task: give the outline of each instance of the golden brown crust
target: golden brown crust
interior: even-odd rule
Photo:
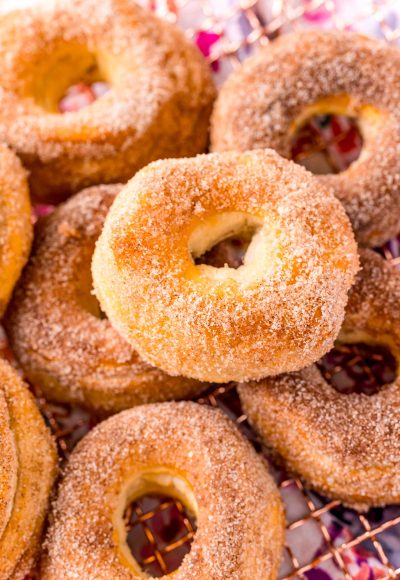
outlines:
[[[316,360],[331,348],[342,323],[348,291],[358,266],[357,252],[350,224],[340,203],[324,189],[301,167],[280,157],[273,151],[266,150],[236,154],[232,153],[205,155],[190,159],[157,161],[138,173],[121,192],[109,213],[95,250],[92,267],[95,290],[102,306],[115,327],[138,351],[143,357],[172,375],[179,374],[204,380],[220,382],[258,378],[290,369],[296,370]],[[249,215],[260,223],[257,244],[260,259],[241,270],[208,268],[221,278],[210,279],[203,268],[195,266],[189,251],[189,244],[196,230],[216,217]]]
[[[0,515],[6,518],[0,523],[0,577],[5,580],[10,579],[17,580],[25,578],[31,569],[40,549],[41,533],[57,468],[57,456],[54,443],[35,404],[31,395],[15,371],[5,362],[0,360],[0,437],[2,444],[1,454],[5,453],[9,461],[5,467],[0,461]]]
[[[126,0],[61,0],[55,3],[43,3],[37,7],[13,13],[0,20],[0,136],[15,149],[31,172],[30,177],[33,193],[39,200],[58,201],[90,184],[124,181],[142,167],[156,158],[190,155],[203,151],[207,145],[209,116],[215,93],[208,66],[195,46],[190,43],[178,28],[157,18],[133,2]],[[74,113],[58,114],[53,111],[55,101],[69,85],[79,81],[80,68],[86,65],[89,69],[93,60],[112,87],[108,93],[91,105]]]
[[[0,317],[2,316],[9,300],[14,286],[29,255],[32,238],[32,230],[31,211],[27,181],[27,175],[17,157],[4,145],[0,143]]]
[[[308,31],[287,35],[273,42],[246,62],[237,73],[232,75],[221,90],[212,118],[212,146],[215,151],[256,149],[263,147],[271,147],[287,158],[291,156],[291,132],[293,124],[307,107],[327,97],[350,97],[349,108],[341,113],[360,118],[364,144],[361,157],[345,171],[336,175],[319,175],[314,178],[331,189],[343,203],[355,230],[358,241],[363,245],[371,246],[378,245],[398,233],[400,217],[400,158],[398,154],[400,129],[400,92],[399,87],[400,53],[399,48],[349,32]],[[370,106],[375,112],[365,109],[365,105]],[[329,110],[321,110],[318,114],[326,114]]]
[[[120,189],[121,185],[109,185],[90,188],[79,193],[57,209],[40,224],[31,258],[24,272],[6,316],[5,323],[11,346],[27,377],[50,399],[84,404],[98,411],[115,412],[138,404],[193,396],[208,387],[204,383],[180,377],[171,377],[144,362],[101,315],[96,299],[91,294],[92,285],[90,267],[95,242],[100,233],[108,210]]]
[[[179,473],[187,482],[197,503],[197,529],[191,549],[174,575],[175,579],[234,580],[259,577],[261,571],[265,580],[276,578],[283,545],[284,531],[284,518],[279,494],[261,459],[230,421],[218,410],[188,402],[142,406],[123,412],[100,424],[80,443],[72,455],[55,505],[54,522],[49,531],[47,543],[48,550],[42,570],[44,580],[63,578],[107,579],[114,578],[119,580],[140,577],[126,564],[117,539],[115,513],[120,511],[121,490],[136,474],[163,468],[174,474]]]
[[[239,385],[240,398],[250,421],[262,437],[287,463],[291,469],[302,476],[310,484],[330,497],[334,497],[361,510],[400,501],[400,479],[398,467],[400,460],[400,379],[384,387],[376,395],[352,394],[341,394],[325,381],[317,368],[313,366],[300,372],[267,379],[259,382]],[[342,332],[345,340],[362,340],[388,344],[396,358],[400,361],[400,274],[378,255],[368,249],[361,252],[362,269],[351,291]]]

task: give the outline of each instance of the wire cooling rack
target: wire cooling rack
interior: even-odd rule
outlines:
[[[210,62],[217,77],[224,78],[260,45],[265,45],[278,34],[301,28],[314,27],[355,30],[382,38],[392,44],[400,39],[399,0],[166,0],[143,0],[142,2],[162,17],[175,22],[186,30],[189,37],[196,41]]]
[[[371,580],[378,577],[383,580],[400,577],[400,506],[372,510],[366,514],[359,514],[306,488],[300,480],[288,476],[271,464],[267,453],[251,429],[243,412],[234,385],[217,386],[198,398],[198,402],[220,408],[230,416],[267,462],[277,482],[286,506],[287,522],[286,542],[280,574],[280,579],[301,578],[316,580],[343,579]],[[265,0],[147,0],[145,4],[164,18],[177,22],[198,45],[210,62],[218,85],[258,46],[265,45],[277,35],[300,27],[349,28],[376,35],[393,44],[400,39],[399,2],[371,0],[308,0],[303,1]],[[142,567],[155,577],[173,570],[189,549],[195,530],[195,522],[180,503],[165,497],[147,497],[128,508],[125,517],[130,545]],[[65,460],[77,441],[97,423],[98,419],[81,408],[54,404],[45,400],[37,390],[33,389],[43,414],[56,436],[61,457]],[[400,264],[400,240],[393,240],[380,250],[395,268]],[[0,8],[10,6],[10,2],[0,0]],[[31,4],[30,0],[15,0],[19,4]],[[248,580],[263,580],[263,571],[258,578]]]

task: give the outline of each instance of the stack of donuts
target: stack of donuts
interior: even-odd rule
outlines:
[[[148,578],[129,548],[124,513],[133,500],[156,493],[178,499],[196,521],[193,543],[174,576],[183,580],[277,579],[284,542],[285,517],[279,493],[266,463],[223,412],[191,401],[215,383],[235,383],[247,419],[276,462],[320,492],[359,510],[400,501],[400,382],[397,374],[373,394],[339,392],[322,372],[320,361],[336,345],[361,343],[390,350],[396,369],[400,358],[400,274],[373,249],[398,233],[400,226],[400,50],[350,32],[304,32],[284,35],[259,51],[229,77],[217,96],[206,61],[181,31],[127,0],[56,0],[0,18],[0,310],[13,358],[0,363],[0,580],[23,579],[34,569],[45,580],[82,578],[86,580]],[[314,115],[345,115],[356,120],[364,144],[359,158],[340,174],[315,175],[290,159],[292,138]],[[84,406],[103,419],[78,445],[59,469],[55,443],[36,406],[28,384],[47,401]],[[53,204],[55,209],[32,225],[31,205]]]

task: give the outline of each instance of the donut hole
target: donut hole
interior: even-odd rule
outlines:
[[[343,342],[337,341],[333,349],[320,360],[317,365],[325,380],[340,393],[345,394],[357,393],[371,396],[378,393],[383,387],[394,382],[397,377],[397,359],[387,345],[362,342]]]
[[[304,166],[314,174],[338,174],[346,170],[361,157],[365,143],[375,133],[381,114],[370,105],[362,105],[347,95],[338,95],[321,99],[305,108],[292,124],[290,131],[290,154],[293,161]]]
[[[326,113],[314,116],[307,120],[298,130],[292,139],[291,146],[291,159],[315,174],[336,174],[346,170],[360,157],[363,144],[363,138],[356,118],[342,115]]]
[[[195,224],[190,234],[188,244],[191,262],[196,270],[190,269],[190,277],[194,278],[197,276],[204,277],[213,282],[223,282],[231,279],[243,285],[255,283],[265,275],[272,262],[270,252],[273,229],[269,230],[262,218],[242,212],[227,212],[210,216]]]
[[[89,261],[88,265],[83,264],[79,271],[78,276],[77,285],[76,283],[77,300],[80,307],[93,316],[99,319],[107,319],[106,315],[102,310],[98,301],[93,291],[93,281]]]
[[[96,81],[90,84],[80,81],[80,82],[68,88],[64,96],[59,100],[58,107],[60,113],[75,112],[91,104],[110,90],[110,85],[103,81]]]
[[[51,54],[47,54],[36,73],[32,89],[32,95],[36,103],[48,113],[60,113],[77,111],[93,102],[108,91],[112,84],[112,78],[108,72],[109,66],[105,59],[100,58],[85,47],[80,45],[69,45],[54,49]]]
[[[222,268],[227,267],[237,269],[244,264],[244,259],[249,246],[253,237],[257,230],[253,227],[249,226],[242,231],[232,235],[218,242],[209,249],[203,254],[194,258],[194,263],[197,265],[203,264],[212,266],[215,268]]]
[[[196,529],[198,506],[190,485],[183,476],[167,468],[159,468],[142,472],[129,482],[121,495],[116,517],[117,521],[116,525],[123,562],[142,578],[165,576],[172,573],[179,568],[185,555],[189,553]]]

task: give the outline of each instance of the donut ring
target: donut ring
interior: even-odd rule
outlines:
[[[357,118],[364,144],[361,156],[348,169],[339,174],[315,175],[317,181],[332,190],[343,204],[350,218],[359,243],[368,246],[379,245],[398,233],[400,218],[400,159],[398,152],[400,145],[400,86],[398,80],[398,71],[400,67],[400,53],[399,49],[354,33],[344,32],[309,31],[287,35],[273,42],[245,63],[238,72],[231,76],[221,91],[212,117],[212,147],[214,151],[243,150],[271,147],[290,159],[292,138],[296,131],[315,115],[334,114],[351,116]]]
[[[237,154],[233,153],[205,155],[183,160],[166,160],[153,163],[136,175],[121,192],[108,215],[94,254],[92,268],[95,289],[101,305],[115,327],[136,348],[143,358],[172,375],[180,374],[202,380],[220,382],[258,378],[290,369],[296,370],[316,360],[330,348],[340,329],[348,292],[358,266],[357,252],[350,224],[340,203],[317,183],[303,168],[278,156],[275,152],[266,150]],[[251,227],[254,235],[240,268],[216,268],[206,264],[196,265],[194,260],[219,241]]]
[[[157,158],[190,155],[203,151],[207,145],[209,117],[215,92],[208,66],[195,46],[190,43],[178,28],[159,19],[129,0],[63,0],[9,14],[0,20],[0,136],[14,148],[30,171],[30,180],[33,194],[40,201],[57,202],[88,185],[125,181],[141,167]],[[57,114],[58,102],[68,87],[81,80],[91,81],[104,79],[111,84],[111,90],[91,105],[76,112]]]
[[[97,411],[114,412],[142,403],[194,396],[206,388],[205,384],[189,379],[169,376],[141,360],[137,354],[120,336],[106,319],[102,319],[98,303],[91,294],[92,285],[90,267],[95,242],[101,231],[107,213],[121,185],[110,185],[90,188],[76,195],[44,220],[38,234],[31,259],[25,270],[7,314],[5,325],[12,348],[27,377],[50,399],[65,402],[81,403]]]
[[[11,578],[16,580],[26,578],[39,552],[42,527],[49,503],[49,498],[57,469],[57,455],[54,443],[28,390],[14,370],[4,361],[0,359],[0,439],[1,443],[0,466],[0,578],[5,579]]]
[[[29,255],[32,238],[32,232],[31,211],[26,174],[16,156],[4,145],[0,144],[0,269],[0,316],[2,316],[9,300],[14,286]]]
[[[47,538],[48,551],[42,568],[43,580],[57,578],[85,578],[110,579],[147,578],[130,552],[126,542],[126,532],[122,519],[125,508],[135,499],[152,492],[161,493],[180,499],[197,518],[197,529],[190,551],[173,575],[176,580],[194,578],[198,580],[256,578],[263,569],[265,580],[276,579],[284,538],[284,517],[279,493],[261,459],[232,423],[221,411],[191,402],[146,405],[125,411],[103,422],[79,443],[70,459],[55,507],[54,520]]]
[[[243,384],[239,386],[240,399],[251,423],[262,437],[285,461],[289,467],[314,487],[330,497],[338,498],[347,504],[363,511],[371,507],[400,502],[400,477],[398,468],[400,461],[400,378],[385,386],[376,394],[370,396],[363,394],[340,394],[324,379],[315,365],[297,373],[266,379],[258,383]],[[365,249],[361,254],[362,269],[351,292],[340,340],[346,342],[380,343],[389,346],[396,359],[400,361],[400,274],[377,254]]]

